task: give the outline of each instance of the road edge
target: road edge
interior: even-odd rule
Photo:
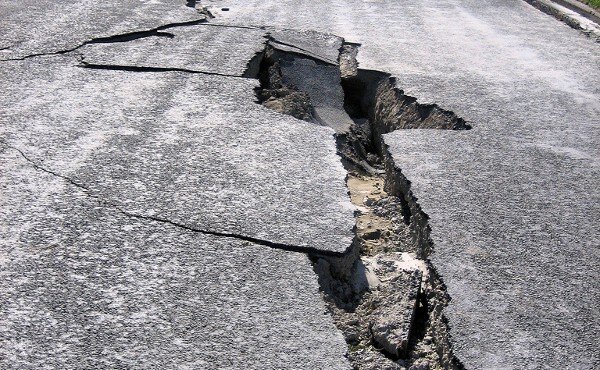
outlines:
[[[526,2],[541,11],[565,23],[571,27],[580,31],[600,44],[600,14],[584,4],[571,0],[523,0]]]

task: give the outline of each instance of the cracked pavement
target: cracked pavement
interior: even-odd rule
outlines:
[[[435,103],[461,116],[474,127],[471,131],[399,130],[384,136],[395,163],[411,182],[411,189],[429,220],[435,250],[431,258],[447,286],[451,301],[446,310],[455,354],[468,369],[563,368],[594,369],[600,366],[599,338],[600,264],[600,197],[598,185],[600,149],[600,50],[593,40],[520,0],[331,1],[315,4],[310,1],[211,1],[217,21],[315,30],[334,33],[361,45],[358,60],[361,68],[382,70],[396,76],[398,87],[423,103]],[[231,8],[226,13],[218,10],[222,7]]]
[[[599,367],[598,336],[600,195],[598,191],[600,50],[593,41],[519,0],[368,1],[202,1],[217,18],[212,19],[180,0],[144,1],[0,1],[0,79],[4,88],[0,100],[0,359],[2,368],[264,368],[349,369],[348,347],[325,306],[309,255],[343,255],[352,246],[355,208],[348,199],[344,169],[337,155],[333,129],[278,114],[256,103],[253,61],[269,39],[282,49],[336,65],[341,38],[360,44],[359,67],[389,72],[406,94],[455,112],[473,126],[471,131],[399,130],[384,136],[391,158],[411,183],[411,191],[428,217],[435,249],[430,259],[443,278],[452,300],[446,310],[454,352],[466,368],[502,369],[560,367],[591,369]],[[315,105],[327,119],[345,116],[340,106],[330,109],[325,95]],[[310,91],[311,78],[293,77]]]
[[[273,112],[255,103],[258,80],[242,77],[256,53],[264,48],[266,33],[253,30],[190,25],[169,27],[167,35],[141,31],[202,18],[196,11],[177,2],[123,2],[78,4],[44,2],[46,18],[69,12],[74,26],[56,21],[54,32],[22,42],[16,36],[28,26],[23,18],[30,11],[28,22],[38,23],[36,7],[27,10],[3,4],[3,32],[14,45],[2,53],[0,77],[6,89],[0,98],[1,180],[0,213],[2,237],[0,293],[0,362],[3,368],[281,368],[349,368],[346,345],[326,309],[307,252],[337,255],[347,251],[353,240],[353,211],[344,182],[345,172],[337,156],[332,128],[314,126]],[[107,69],[82,68],[81,60],[108,65]],[[151,70],[153,66],[166,69],[188,69],[205,73]],[[110,68],[116,64],[141,67],[130,71]],[[116,11],[107,18],[101,17],[110,8]]]

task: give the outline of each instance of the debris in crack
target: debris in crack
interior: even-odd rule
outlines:
[[[280,113],[290,115],[298,119],[310,122],[316,122],[314,111],[309,95],[292,85],[285,85],[282,80],[282,75],[279,58],[283,56],[268,45],[260,64],[260,72],[258,76],[261,83],[261,88],[257,89],[256,93],[260,103],[266,107]]]
[[[348,356],[356,369],[462,369],[462,364],[452,355],[447,324],[442,311],[449,301],[444,284],[427,258],[432,251],[427,214],[422,211],[410,189],[410,183],[395,165],[383,141],[382,135],[397,129],[435,128],[440,129],[467,130],[471,128],[462,118],[434,104],[421,104],[396,87],[396,80],[387,73],[359,69],[356,59],[359,44],[343,43],[339,51],[338,65],[334,65],[293,51],[293,45],[285,45],[289,50],[278,50],[277,42],[270,42],[261,65],[261,88],[256,91],[260,103],[272,109],[314,123],[334,128],[339,155],[348,172],[347,184],[352,202],[357,206],[355,246],[347,257],[311,256],[328,307],[338,327],[342,331],[349,346]],[[306,102],[300,114],[294,100],[281,99],[287,95],[277,93],[283,90],[291,91]]]
[[[376,307],[370,314],[371,322],[370,329],[373,341],[389,354],[396,358],[405,357],[410,339],[410,334],[413,324],[421,285],[422,273],[418,270],[414,270],[410,273],[397,273],[406,271],[401,267],[397,268],[395,260],[382,260],[377,261],[383,265],[381,269],[396,272],[393,277],[386,279],[381,289],[375,290],[372,296],[372,301]],[[377,276],[383,276],[381,271]],[[377,268],[374,272],[379,272]]]

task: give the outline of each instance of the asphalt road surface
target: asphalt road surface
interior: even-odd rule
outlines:
[[[469,369],[600,368],[600,220],[600,44],[519,0],[327,1],[202,1],[215,16],[212,20],[180,0],[88,2],[0,1],[0,165],[0,363],[2,368],[263,368],[349,369],[346,343],[327,312],[307,253],[344,254],[352,244],[354,220],[332,129],[278,114],[256,103],[257,80],[248,76],[255,55],[263,49],[269,33],[280,32],[280,39],[335,63],[336,55],[321,55],[310,46],[339,39],[315,32],[330,33],[359,44],[359,67],[392,73],[400,89],[424,103],[435,103],[467,120],[472,131],[399,130],[384,136],[394,162],[411,183],[411,189],[429,220],[435,250],[431,258],[453,298],[446,309],[455,356]],[[281,28],[306,31],[287,34]]]
[[[415,130],[396,131],[385,137],[396,164],[412,184],[412,190],[429,219],[435,250],[431,260],[442,275],[452,299],[447,311],[456,356],[469,368],[599,368],[600,314],[597,303],[600,299],[600,95],[600,47],[592,39],[521,1],[437,1],[328,1],[316,3],[309,1],[212,1],[222,21],[257,25],[268,24],[334,33],[362,45],[358,55],[359,67],[387,71],[397,78],[398,87],[423,103],[435,103],[460,115],[475,128],[469,131]],[[226,12],[217,10],[222,7],[231,8]]]

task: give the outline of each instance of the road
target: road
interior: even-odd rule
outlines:
[[[336,39],[319,33],[334,34],[359,45],[358,67],[388,72],[405,94],[454,112],[474,128],[466,131],[434,130],[397,130],[382,137],[394,163],[411,183],[411,191],[428,218],[434,250],[429,259],[446,284],[451,300],[443,312],[448,321],[454,355],[469,369],[599,368],[600,234],[599,144],[600,105],[600,48],[594,41],[520,0],[326,1],[204,1],[214,20],[179,0],[85,2],[0,2],[0,79],[4,88],[0,101],[0,244],[0,362],[3,368],[73,368],[106,367],[163,368],[350,368],[347,344],[326,307],[309,256],[347,254],[354,238],[354,217],[332,129],[276,113],[256,103],[252,61],[277,28],[304,30],[302,38],[285,40],[306,52],[312,44]]]
[[[435,251],[431,258],[447,286],[452,300],[446,310],[456,355],[467,368],[596,368],[600,365],[599,334],[600,266],[600,191],[597,185],[600,175],[600,50],[594,41],[521,1],[491,1],[448,0],[444,1],[324,1],[317,5],[309,1],[213,1],[216,15],[226,22],[260,25],[267,24],[334,33],[361,45],[358,57],[359,67],[385,71],[396,77],[398,88],[423,103],[436,103],[466,119],[475,128],[468,131],[423,130],[398,130],[384,137],[396,164],[412,184],[411,190],[429,219]],[[229,12],[217,10],[228,6]]]
[[[2,368],[281,368],[350,368],[345,355],[347,347],[325,307],[307,251],[342,254],[352,244],[353,212],[344,182],[345,171],[337,158],[333,130],[279,115],[253,102],[258,80],[242,77],[252,57],[264,48],[264,32],[186,24],[169,24],[204,18],[181,2],[130,2],[126,3],[32,2],[32,9],[3,4],[3,38],[13,45],[2,54],[0,72],[3,88],[0,116],[1,192],[0,364]],[[108,58],[137,57],[136,61],[152,60],[154,65],[204,71],[154,71],[84,68],[81,58],[100,63],[95,54]],[[148,40],[154,46],[136,54],[123,55],[123,34],[133,47]],[[143,31],[165,26],[171,37]],[[38,34],[40,23],[53,32]],[[83,49],[63,55],[62,49]],[[110,43],[96,39],[115,36]],[[33,9],[45,9],[39,16]],[[169,57],[176,51],[179,59]]]

